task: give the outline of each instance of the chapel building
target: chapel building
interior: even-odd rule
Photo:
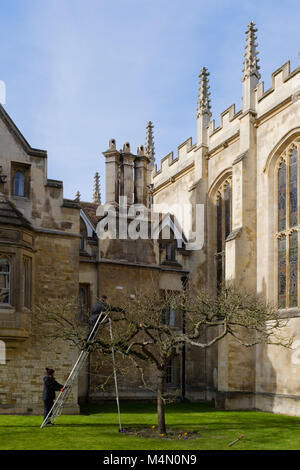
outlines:
[[[266,91],[259,72],[255,26],[252,21],[247,28],[241,92],[242,96],[241,109],[236,111],[234,104],[221,113],[219,126],[212,120],[208,69],[201,69],[196,121],[196,141],[189,138],[178,147],[176,156],[171,153],[162,159],[158,168],[155,164],[152,122],[147,125],[146,142],[133,153],[127,141],[119,151],[113,138],[104,154],[105,162],[105,202],[101,201],[99,176],[96,172],[92,202],[81,201],[79,192],[73,200],[63,198],[63,182],[47,178],[47,151],[31,148],[4,109],[0,106],[0,413],[41,413],[42,376],[47,365],[56,369],[59,382],[65,380],[79,352],[63,344],[53,351],[44,339],[31,335],[31,311],[36,303],[62,297],[78,298],[76,321],[83,321],[97,297],[105,293],[113,304],[123,295],[132,295],[135,288],[155,288],[162,291],[183,289],[186,279],[216,294],[219,283],[234,280],[237,284],[258,294],[277,306],[280,314],[287,320],[286,334],[295,336],[292,350],[269,345],[244,348],[228,336],[213,348],[202,351],[187,347],[169,367],[167,387],[180,390],[182,398],[193,400],[215,400],[216,406],[225,409],[256,409],[300,416],[300,294],[299,251],[300,211],[299,206],[300,162],[300,66],[291,72],[289,61],[272,73],[272,86]],[[122,201],[126,210],[133,204],[143,205],[149,213],[153,204],[168,208],[159,219],[155,237],[147,239],[98,238],[97,229],[108,204],[118,212],[118,222],[123,222]],[[98,401],[112,398],[114,389],[100,389],[106,371],[98,371],[95,356],[91,356],[66,407],[66,412],[78,412],[80,400]],[[141,388],[138,377],[133,373],[120,381],[120,398],[149,399],[156,395]],[[192,235],[199,232],[201,236],[199,249],[189,249]],[[174,328],[181,328],[180,317],[170,310],[169,321],[174,323]],[[181,219],[177,211],[183,207],[190,208]],[[171,238],[164,237],[165,227],[170,228]]]

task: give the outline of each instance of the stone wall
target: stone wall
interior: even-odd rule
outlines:
[[[50,344],[33,326],[28,328],[28,337],[20,340],[11,336],[6,343],[6,364],[0,365],[0,382],[1,394],[0,407],[1,413],[30,413],[41,414],[43,406],[42,398],[43,378],[46,366],[56,369],[56,378],[61,384],[66,380],[73,365],[78,352],[73,350],[63,341]],[[35,259],[33,273],[34,296],[33,305],[51,302],[55,300],[77,298],[78,292],[78,238],[69,236],[63,237],[44,234],[36,237],[35,242]],[[77,397],[77,390],[75,386],[65,408],[65,412],[78,412]],[[34,313],[28,310],[21,313],[28,318],[27,324],[32,324]]]

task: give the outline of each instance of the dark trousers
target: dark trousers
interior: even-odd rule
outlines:
[[[95,333],[94,332],[90,339],[89,338],[89,336],[90,336],[93,329],[95,322],[92,326],[91,324],[87,335],[85,339],[86,342],[88,339],[90,340],[90,342],[93,338]]]
[[[85,339],[87,341],[92,332],[93,329],[98,319],[99,315],[94,319],[94,320],[89,323],[89,330],[87,335]],[[90,341],[94,339],[95,335],[95,331],[94,331],[92,336],[90,337]]]
[[[50,411],[54,403],[54,400],[52,399],[48,399],[44,400],[44,420]],[[48,420],[50,421],[51,415],[50,415]]]

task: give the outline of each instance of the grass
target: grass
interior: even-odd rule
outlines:
[[[42,417],[36,416],[0,415],[0,450],[7,450],[226,450],[230,452],[236,450],[300,450],[300,418],[253,411],[218,411],[209,405],[196,403],[188,404],[176,404],[168,405],[166,411],[166,421],[168,429],[199,433],[200,437],[183,440],[177,438],[168,440],[164,438],[156,437],[158,432],[151,427],[156,424],[156,412],[155,405],[150,403],[121,403],[122,421],[123,428],[134,429],[148,428],[154,437],[141,437],[118,432],[118,420],[115,403],[110,403],[99,405],[87,405],[82,408],[82,412],[87,414],[75,415],[62,415],[57,420],[55,426],[40,429]],[[227,445],[243,434],[243,438],[231,447]]]

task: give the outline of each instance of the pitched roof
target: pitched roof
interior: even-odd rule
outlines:
[[[3,106],[0,103],[0,116],[3,121],[6,125],[9,130],[16,140],[23,148],[28,155],[46,158],[47,156],[47,151],[39,149],[32,148],[16,125],[5,110]]]
[[[9,224],[13,225],[24,226],[28,228],[32,228],[31,224],[8,198],[1,193],[0,194],[0,223]]]
[[[96,212],[99,205],[99,203],[96,203],[79,201],[79,204],[81,208],[92,223],[94,226],[95,227],[96,227],[101,217],[97,216],[96,217]]]

